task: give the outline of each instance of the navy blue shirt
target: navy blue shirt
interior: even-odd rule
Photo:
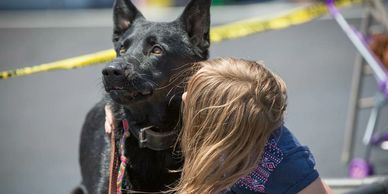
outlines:
[[[311,153],[307,147],[301,145],[298,141],[286,127],[281,127],[273,132],[270,137],[269,140],[265,146],[263,156],[261,161],[255,169],[250,174],[236,182],[231,189],[225,192],[227,194],[258,194],[262,193],[273,194],[293,194],[297,193],[314,181],[314,180],[320,176],[315,168],[315,162]]]

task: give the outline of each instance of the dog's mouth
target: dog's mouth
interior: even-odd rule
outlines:
[[[113,100],[118,101],[116,102],[127,103],[142,100],[143,100],[153,95],[153,91],[151,87],[145,87],[141,89],[127,88],[129,87],[121,86],[108,86],[110,87],[105,87],[105,90],[109,93]]]

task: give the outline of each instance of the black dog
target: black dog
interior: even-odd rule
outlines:
[[[114,4],[114,24],[113,43],[118,57],[103,69],[103,81],[107,94],[104,100],[97,104],[88,114],[82,130],[80,146],[80,162],[82,178],[82,183],[73,193],[86,193],[91,194],[108,193],[109,180],[109,163],[112,149],[109,136],[104,133],[104,126],[105,116],[104,107],[107,103],[111,104],[118,129],[122,129],[121,120],[127,119],[132,132],[126,143],[126,155],[129,159],[125,176],[123,193],[127,193],[131,190],[147,192],[160,192],[179,179],[180,173],[173,172],[182,165],[182,159],[175,155],[173,147],[179,128],[179,120],[182,88],[177,87],[173,77],[187,64],[207,59],[208,55],[209,42],[210,8],[211,0],[193,0],[189,3],[180,17],[172,22],[160,23],[147,21],[129,0],[117,0]],[[122,132],[116,131],[116,145],[119,146],[119,140],[122,136]]]

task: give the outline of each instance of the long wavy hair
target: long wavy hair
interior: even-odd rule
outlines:
[[[180,194],[208,194],[213,193],[217,194],[229,188],[239,179],[249,174],[260,162],[264,146],[273,130],[282,125],[287,104],[286,86],[282,79],[257,62],[239,59],[227,58],[219,58],[194,64],[195,73],[187,83],[187,97],[183,107],[183,126],[180,136],[180,143],[184,160],[181,179],[174,190]]]

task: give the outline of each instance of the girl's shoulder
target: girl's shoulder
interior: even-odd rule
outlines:
[[[247,176],[239,180],[231,189],[232,193],[272,193],[296,193],[298,192],[308,185],[318,177],[318,173],[315,168],[315,162],[313,156],[307,147],[301,145],[295,137],[286,127],[282,126],[273,132],[265,146],[261,161],[255,169]]]
[[[275,147],[280,151],[282,152],[283,156],[287,156],[291,155],[296,152],[309,150],[310,149],[306,146],[301,145],[299,141],[298,140],[287,127],[283,126],[273,131],[266,145],[265,152],[271,151],[271,149],[268,149],[268,145],[270,147]]]

